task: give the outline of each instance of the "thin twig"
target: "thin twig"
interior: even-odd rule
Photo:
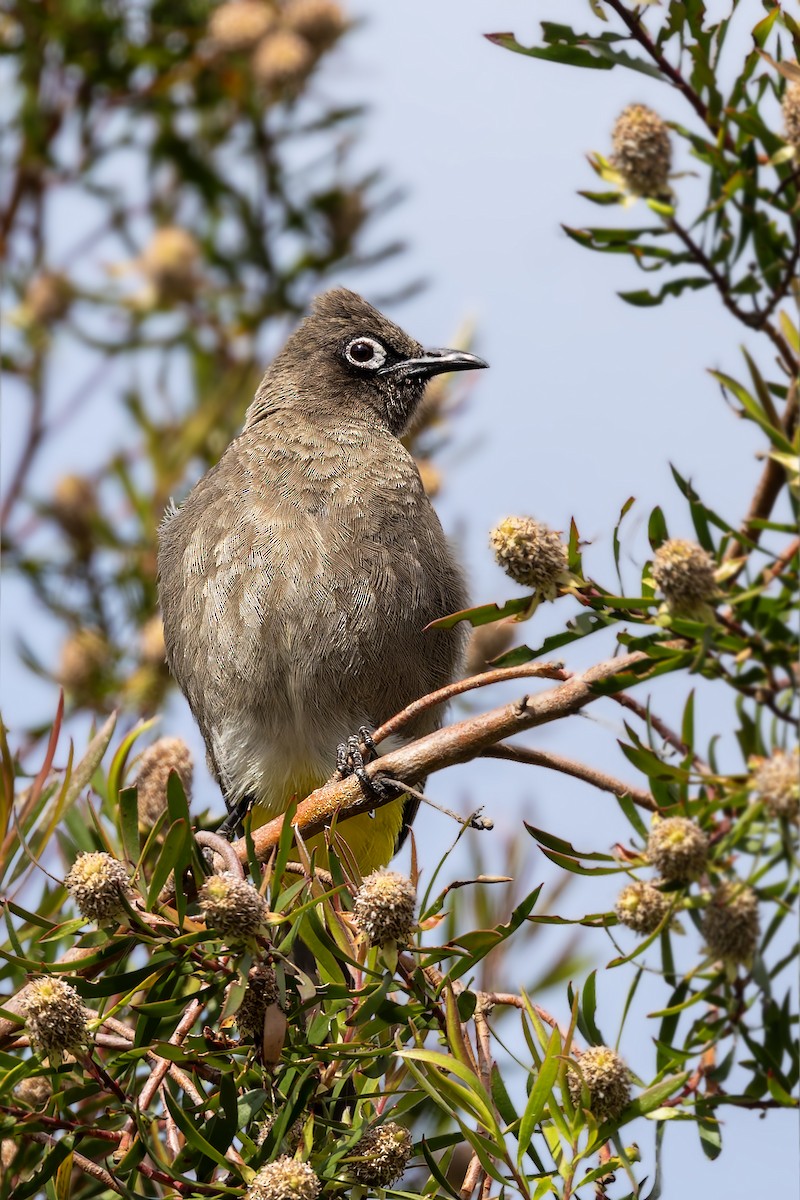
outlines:
[[[74,1150],[71,1155],[71,1164],[97,1180],[103,1186],[123,1196],[127,1194],[125,1189],[120,1185],[106,1169]],[[59,1146],[59,1141],[51,1135],[41,1132],[28,1132],[23,1130],[22,1135],[39,1144],[54,1148]]]
[[[482,752],[482,757],[499,759],[548,768],[585,781],[600,789],[611,793],[619,797],[628,796],[634,804],[651,811],[656,811],[658,807],[653,797],[650,793],[627,784],[614,777],[587,765],[554,753],[548,752],[501,743]]]
[[[509,668],[498,668],[451,683],[413,702],[391,718],[372,733],[372,739],[376,744],[390,737],[422,713],[466,692],[498,683],[525,678],[544,678],[552,680],[565,680],[570,677],[570,672],[565,671],[562,663],[549,662],[545,663],[531,663]]]

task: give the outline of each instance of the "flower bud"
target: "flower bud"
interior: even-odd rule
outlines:
[[[490,543],[498,563],[510,578],[523,586],[532,588],[541,598],[551,600],[556,597],[559,585],[569,581],[567,549],[557,532],[530,517],[517,517],[511,516],[502,521],[490,533]]]
[[[755,892],[749,887],[737,882],[724,882],[717,887],[702,918],[701,928],[711,955],[731,965],[742,964],[749,966],[758,945],[760,930],[758,902]]]
[[[782,104],[782,112],[784,124],[785,140],[797,150],[800,151],[800,82],[788,82],[784,94]]]
[[[704,870],[708,855],[708,839],[696,823],[686,818],[673,817],[664,819],[654,818],[647,845],[647,859],[665,879],[671,882],[686,882],[697,879]]]
[[[630,1074],[622,1058],[613,1050],[605,1046],[594,1046],[588,1048],[577,1057],[577,1066],[568,1063],[566,1080],[572,1101],[577,1106],[581,1105],[582,1086],[586,1087],[589,1098],[588,1109],[599,1122],[618,1118],[630,1100]]]
[[[196,268],[200,253],[200,248],[195,238],[187,231],[179,227],[164,227],[156,231],[138,261],[138,265],[152,287],[154,301],[159,304],[191,299],[195,293],[197,283]]]
[[[415,890],[409,878],[397,872],[379,870],[367,876],[355,896],[353,915],[355,922],[373,946],[380,946],[387,942],[407,943],[410,939],[415,917]]]
[[[353,1151],[354,1160],[348,1163],[350,1174],[358,1183],[371,1188],[389,1188],[402,1177],[411,1154],[412,1140],[409,1131],[396,1123],[389,1121],[381,1125],[369,1128],[359,1141]]]
[[[124,864],[105,852],[84,852],[79,855],[65,879],[65,886],[75,902],[82,916],[99,924],[119,917],[124,911],[122,900],[130,891],[129,874]]]
[[[52,1088],[48,1079],[43,1076],[29,1076],[21,1081],[14,1089],[15,1094],[21,1101],[37,1111],[43,1110],[52,1094]]]
[[[21,1008],[32,1046],[39,1055],[46,1057],[54,1064],[58,1064],[66,1052],[79,1049],[87,1040],[87,1012],[75,988],[54,976],[35,980],[23,988]]]
[[[66,315],[74,295],[73,288],[68,278],[61,273],[44,271],[30,279],[24,294],[23,307],[28,320],[32,323],[42,325],[57,321]]]
[[[241,1003],[235,1015],[235,1019],[241,1033],[252,1036],[257,1039],[263,1035],[264,1023],[267,1008],[278,1002],[279,995],[274,968],[269,963],[260,962],[251,967],[248,976],[248,983]]]
[[[332,0],[289,0],[282,14],[282,19],[287,27],[304,38],[317,53],[321,53],[334,43],[346,28],[346,18],[340,6]]]
[[[258,1171],[246,1190],[245,1200],[315,1200],[321,1189],[321,1183],[311,1165],[285,1155],[265,1165]]]
[[[751,785],[757,799],[763,802],[768,812],[774,817],[792,819],[796,820],[800,809],[800,782],[799,771],[800,763],[799,750],[796,745],[791,753],[776,750],[769,758],[754,761],[752,765],[757,765],[751,780]]]
[[[234,52],[252,49],[276,23],[276,16],[271,7],[260,0],[228,0],[213,11],[209,20],[208,31],[214,50],[226,52]]]
[[[636,881],[623,888],[617,898],[615,909],[619,921],[638,934],[647,936],[656,930],[670,909],[670,899],[656,887],[645,881]]]
[[[671,165],[671,145],[667,126],[659,115],[644,105],[635,104],[625,108],[616,121],[613,132],[613,152],[610,159],[612,166],[619,172],[627,189],[637,195],[656,197],[668,194],[668,178]]]
[[[98,630],[91,629],[82,629],[71,633],[62,645],[57,678],[66,691],[79,698],[99,682],[104,668],[110,657],[108,644]]]
[[[181,780],[186,798],[190,801],[193,776],[193,760],[188,746],[182,739],[174,737],[163,737],[154,742],[140,757],[135,783],[137,788],[139,821],[144,828],[151,828],[167,805],[166,792],[170,771],[175,770]]]
[[[288,29],[278,29],[260,42],[254,53],[252,60],[252,69],[257,82],[266,88],[290,87],[302,82],[313,65],[313,56],[308,42],[297,34]]]
[[[85,544],[89,539],[92,521],[97,512],[97,499],[94,485],[87,478],[74,474],[69,474],[61,477],[55,485],[52,507],[52,515],[61,527],[76,543]]]
[[[514,638],[516,623],[513,619],[506,619],[473,628],[467,646],[465,668],[465,675],[469,676],[482,673],[489,669],[489,663],[507,650]]]
[[[655,583],[662,593],[669,611],[672,615],[692,619],[707,619],[713,615],[708,605],[718,596],[714,559],[698,544],[689,540],[672,539],[665,542],[655,551],[652,567],[652,575]]]
[[[242,942],[264,931],[268,910],[266,901],[251,883],[230,872],[224,872],[208,878],[200,891],[199,903],[208,928],[230,942]]]

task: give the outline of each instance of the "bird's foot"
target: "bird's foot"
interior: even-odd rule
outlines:
[[[356,735],[351,735],[346,741],[339,744],[337,748],[337,773],[341,779],[353,776],[358,780],[365,794],[371,799],[384,800],[387,794],[387,789],[380,777],[370,777],[364,767],[373,757],[377,757],[377,750],[370,731],[367,727],[362,726]],[[366,750],[366,754],[362,748],[362,743]]]
[[[216,832],[220,836],[232,840],[243,835],[243,822],[253,803],[253,796],[245,795],[238,800],[232,807]]]

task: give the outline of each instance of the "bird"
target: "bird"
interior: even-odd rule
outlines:
[[[430,377],[488,366],[480,357],[458,350],[425,348],[355,292],[339,287],[320,295],[269,366],[246,413],[242,431],[178,507],[171,506],[159,527],[159,596],[168,664],[204,737],[209,765],[235,823],[249,809],[254,829],[331,778],[363,736],[416,699],[450,683],[459,674],[465,645],[459,628],[425,630],[435,619],[468,607],[465,578],[425,492],[415,462],[400,440],[414,419]],[[419,801],[406,795],[336,826],[362,876],[386,865],[405,838]],[[386,750],[439,728],[443,717],[441,708],[421,713]],[[320,834],[308,844],[326,850]]]

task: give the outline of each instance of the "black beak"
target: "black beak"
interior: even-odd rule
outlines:
[[[381,376],[398,374],[408,378],[418,376],[429,377],[448,372],[487,368],[489,364],[477,356],[466,352],[444,348],[425,349],[422,356],[405,360],[380,368],[377,374]]]

